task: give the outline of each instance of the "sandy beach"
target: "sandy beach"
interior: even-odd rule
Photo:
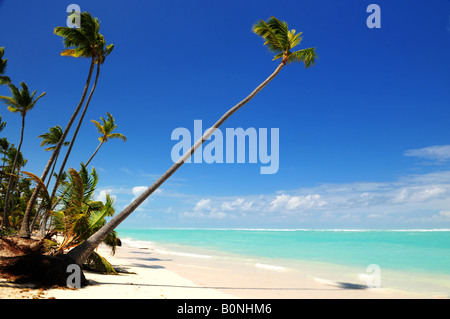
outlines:
[[[153,245],[143,246],[126,244],[118,247],[115,255],[111,257],[109,249],[100,246],[99,252],[119,271],[119,275],[106,275],[84,271],[90,285],[80,289],[70,289],[54,288],[46,290],[40,289],[31,289],[25,285],[15,285],[4,281],[0,282],[0,298],[45,298],[68,299],[186,299],[231,299],[235,298],[252,299],[370,299],[437,298],[440,296],[429,296],[385,288],[365,289],[357,285],[353,286],[349,283],[344,284],[311,276],[309,271],[295,270],[258,263],[250,260],[244,261],[226,255],[220,257],[194,253],[184,253]]]

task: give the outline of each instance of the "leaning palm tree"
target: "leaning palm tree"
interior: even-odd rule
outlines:
[[[247,103],[276,76],[285,65],[294,62],[303,62],[306,68],[308,68],[315,63],[316,55],[315,48],[310,48],[292,52],[292,49],[300,43],[301,39],[300,34],[296,34],[296,30],[289,30],[287,24],[273,17],[265,21],[259,21],[253,27],[253,31],[265,40],[265,44],[272,52],[276,53],[274,59],[281,58],[281,62],[272,74],[263,82],[248,96],[229,110],[209,129],[205,133],[194,145],[153,184],[123,210],[109,221],[107,224],[81,244],[68,252],[68,256],[72,258],[77,264],[83,264],[92,251],[100,244],[102,240],[124,220],[156,190],[177,170],[182,166],[184,162],[192,156],[192,155],[214,132],[218,128],[234,113]]]
[[[94,152],[85,165],[88,166],[88,165],[97,153],[101,146],[110,139],[115,138],[120,139],[125,142],[127,141],[127,138],[123,135],[119,133],[112,133],[117,127],[114,120],[113,116],[107,112],[107,117],[106,121],[103,117],[99,117],[104,124],[100,124],[98,121],[92,120],[91,121],[95,126],[98,132],[101,136],[99,138],[100,143]]]
[[[2,58],[4,54],[4,47],[0,47],[0,85],[7,84],[8,84],[11,82],[10,77],[2,75],[5,73],[8,59],[4,59]]]
[[[4,207],[4,216],[8,217],[9,207],[9,196],[12,191],[14,176],[18,158],[21,148],[24,136],[25,120],[27,114],[35,105],[38,100],[46,94],[45,92],[35,98],[36,91],[30,94],[28,87],[25,82],[20,82],[21,89],[19,90],[13,83],[8,84],[12,94],[12,96],[0,96],[0,100],[4,102],[8,106],[8,110],[14,113],[20,113],[22,120],[20,140],[17,150],[16,156],[12,167],[11,174],[12,174],[9,179],[8,186],[5,198]],[[8,223],[7,218],[3,220],[8,227]],[[20,167],[19,165],[17,175],[18,175],[20,171]]]
[[[100,65],[104,63],[107,56],[111,53],[114,48],[114,44],[107,45],[104,38],[102,34],[98,34],[96,40],[96,51],[95,63],[97,64],[97,68],[95,80],[78,123],[74,133],[70,144],[61,166],[54,185],[51,197],[54,198],[57,190],[60,179],[62,175],[69,156],[84,118],[90,103],[91,99],[96,87],[100,72]]]
[[[88,12],[83,12],[80,16],[81,28],[57,27],[54,29],[54,33],[63,38],[63,43],[66,49],[61,52],[62,56],[89,58],[91,59],[88,76],[79,102],[68,123],[59,142],[53,152],[41,176],[41,180],[45,180],[50,170],[55,159],[58,155],[62,146],[66,139],[71,127],[75,120],[85,100],[91,79],[95,64],[98,59],[99,50],[99,32],[100,24],[97,18],[93,18]],[[27,238],[31,235],[28,230],[29,216],[38,196],[40,186],[38,183],[29,201],[24,215],[24,219],[20,234],[21,237]]]

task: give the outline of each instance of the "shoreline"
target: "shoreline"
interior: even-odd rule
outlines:
[[[121,247],[117,247],[115,256],[111,256],[109,249],[100,246],[98,252],[119,270],[119,275],[105,275],[85,271],[85,275],[91,284],[78,290],[62,289],[50,289],[45,292],[45,298],[68,299],[126,299],[130,298],[161,299],[319,299],[400,299],[447,298],[447,296],[428,295],[387,288],[364,289],[358,282],[338,282],[324,278],[312,276],[310,270],[300,270],[272,264],[261,260],[244,259],[225,254],[212,256],[200,250],[182,252],[170,249],[170,247],[148,242],[124,240]]]

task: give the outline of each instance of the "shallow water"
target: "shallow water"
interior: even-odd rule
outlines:
[[[196,258],[229,260],[232,255],[234,262],[245,262],[257,268],[272,271],[280,271],[300,269],[306,271],[319,280],[331,280],[335,282],[346,282],[365,285],[374,283],[375,270],[380,273],[380,282],[382,287],[429,293],[446,297],[450,297],[450,230],[320,230],[273,230],[261,229],[255,230],[239,229],[118,229],[119,234],[122,239],[128,238],[133,240],[134,245],[144,244],[154,242],[165,247],[159,249],[162,253]]]

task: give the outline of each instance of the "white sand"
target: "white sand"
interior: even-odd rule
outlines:
[[[140,250],[127,247],[118,247],[119,251],[116,256],[111,256],[106,248],[100,249],[99,253],[107,259],[116,269],[128,272],[124,273],[119,272],[119,275],[104,275],[85,271],[85,275],[91,284],[86,287],[79,289],[50,289],[46,294],[47,298],[53,297],[59,299],[124,299],[128,298],[137,299],[163,299],[167,298],[174,299],[204,298],[221,299],[236,298],[217,290],[205,288],[195,284],[191,281],[182,277],[175,273],[157,265],[153,262],[140,261],[132,256],[138,254]]]
[[[45,292],[45,298],[80,298],[84,299],[109,298],[186,299],[206,299],[255,298],[261,299],[290,298],[341,298],[345,299],[374,298],[422,298],[426,296],[387,289],[345,289],[336,285],[329,281],[317,279],[304,273],[260,263],[256,265],[252,261],[244,262],[238,262],[227,256],[222,258],[211,258],[207,255],[175,252],[155,246],[145,247],[134,247],[126,245],[117,248],[116,256],[111,256],[106,248],[100,248],[99,252],[114,266],[136,274],[122,273],[118,275],[104,275],[85,272],[86,278],[91,282],[89,286],[77,290],[61,289],[51,289]]]

